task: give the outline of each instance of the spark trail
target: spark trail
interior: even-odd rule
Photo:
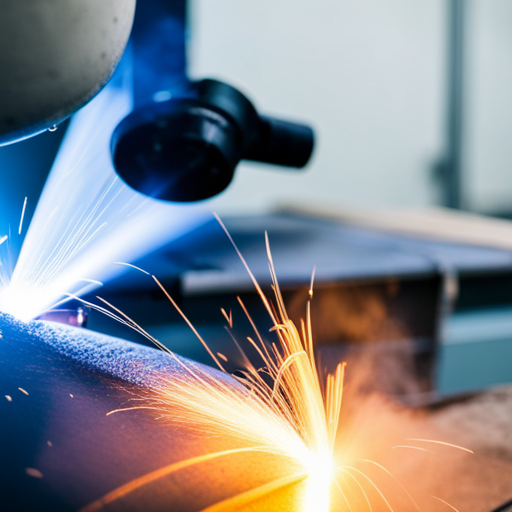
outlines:
[[[295,464],[295,473],[283,477],[283,485],[293,481],[306,480],[304,512],[328,512],[330,505],[330,491],[334,476],[334,446],[340,418],[345,364],[340,362],[333,375],[327,375],[324,394],[316,365],[309,307],[306,320],[299,330],[288,317],[273,266],[267,238],[267,248],[273,283],[274,303],[267,298],[249,269],[250,275],[272,321],[277,342],[269,346],[255,327],[255,340],[251,342],[264,359],[265,367],[259,370],[251,363],[238,343],[237,347],[245,361],[243,376],[229,375],[230,379],[210,374],[198,367],[185,364],[128,317],[107,302],[108,308],[96,307],[136,329],[170,354],[185,370],[183,375],[162,377],[160,385],[147,396],[140,397],[141,405],[113,411],[109,414],[136,409],[151,409],[158,413],[159,418],[172,424],[183,425],[201,435],[211,435],[234,439],[248,446],[243,451],[271,453]],[[137,488],[189,465],[203,463],[204,456],[175,464],[122,486],[84,509],[88,512],[99,510],[113,501],[123,499]],[[154,277],[155,281],[186,321],[222,372],[227,373],[223,365],[224,358],[215,355],[159,281]],[[243,498],[249,500],[280,485],[275,483]],[[229,456],[231,451],[205,455],[208,460]],[[228,324],[232,325],[232,317],[227,315]],[[242,309],[249,314],[242,302]],[[233,379],[239,382],[233,386]]]
[[[0,283],[0,310],[11,314],[25,321],[36,317],[63,299],[67,293],[78,295],[92,291],[96,285],[83,279],[105,282],[125,270],[116,261],[132,262],[204,222],[208,214],[194,205],[171,205],[149,199],[131,190],[118,179],[111,163],[110,138],[115,127],[124,116],[131,111],[132,103],[129,77],[122,74],[122,65],[118,74],[102,92],[73,118],[52,169],[27,232],[18,261],[11,276],[4,275]],[[25,198],[19,229],[21,234],[27,200]]]
[[[328,374],[324,381],[318,371],[311,322],[311,302],[313,298],[313,277],[310,286],[305,319],[298,329],[288,316],[277,279],[267,236],[266,242],[273,293],[272,300],[267,298],[226,229],[226,231],[248,272],[273,324],[272,330],[278,341],[269,345],[258,330],[243,302],[238,301],[254,330],[254,338],[246,339],[257,351],[265,363],[263,368],[255,368],[231,332],[233,325],[232,311],[221,310],[234,343],[244,362],[242,374],[230,374],[225,370],[226,356],[213,353],[205,341],[157,278],[153,276],[154,280],[186,322],[224,375],[211,373],[198,366],[185,363],[116,307],[101,299],[105,306],[91,305],[138,331],[175,359],[185,372],[163,376],[154,388],[133,399],[133,406],[111,411],[108,415],[142,409],[154,411],[160,421],[166,421],[172,427],[185,428],[201,436],[211,436],[234,440],[232,448],[179,461],[130,481],[87,506],[81,512],[97,512],[117,501],[117,508],[130,503],[131,495],[143,487],[190,467],[237,454],[265,453],[274,455],[287,462],[285,476],[212,505],[204,510],[211,511],[237,510],[251,504],[288,485],[306,484],[300,512],[327,512],[332,509],[332,488],[337,495],[337,510],[355,512],[385,510],[396,512],[385,494],[367,474],[352,465],[337,466],[335,447],[341,416],[345,370],[345,363],[340,363],[333,374]],[[414,499],[389,470],[375,461],[364,459],[363,463],[372,465],[396,483],[408,502],[406,507],[421,510]],[[408,439],[420,443],[433,443],[468,451],[461,447],[444,442],[425,439]]]

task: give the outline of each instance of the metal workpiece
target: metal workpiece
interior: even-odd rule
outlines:
[[[223,440],[206,441],[190,435],[185,427],[170,426],[168,422],[154,420],[158,413],[147,409],[135,410],[107,415],[110,411],[144,404],[143,400],[162,379],[186,371],[176,360],[160,351],[76,328],[42,321],[23,323],[0,312],[0,510],[7,512],[50,510],[54,512],[79,510],[123,484],[174,462],[212,450]],[[179,481],[184,493],[178,492],[165,478],[158,481],[158,485],[150,485],[136,496],[129,496],[132,510],[163,510],[163,503],[184,504],[190,501],[191,489],[194,479],[189,474],[188,481]],[[126,502],[122,500],[119,505],[104,510],[126,510]],[[206,370],[201,365],[180,359],[192,368]],[[197,509],[209,505],[196,496]],[[209,375],[221,375],[218,371],[208,368]],[[206,469],[200,468],[193,475],[197,476]],[[211,486],[220,485],[218,481],[212,481]]]
[[[136,0],[39,0],[35,2],[21,2],[17,0],[0,0],[0,86],[0,146],[26,138],[57,125],[85,104],[100,91],[110,78],[125,49],[133,22]]]

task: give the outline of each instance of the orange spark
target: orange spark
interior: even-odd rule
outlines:
[[[35,478],[39,478],[39,479],[43,478],[43,474],[38,470],[34,468],[26,468],[26,470],[25,471],[27,475]]]
[[[340,418],[345,364],[340,362],[333,375],[327,375],[324,394],[316,365],[313,347],[310,308],[308,308],[304,330],[300,332],[288,316],[275,273],[268,240],[266,236],[267,251],[272,279],[275,304],[266,297],[241,255],[242,261],[247,269],[272,321],[277,342],[268,347],[241,299],[239,302],[255,333],[255,339],[248,338],[249,343],[257,350],[264,362],[264,368],[254,368],[238,343],[245,362],[244,376],[230,375],[237,383],[212,374],[195,365],[186,364],[115,307],[103,300],[114,312],[106,311],[137,330],[168,352],[182,366],[183,373],[161,378],[160,384],[145,401],[144,405],[127,408],[109,413],[138,409],[152,409],[158,412],[161,419],[178,423],[204,435],[227,436],[250,444],[242,451],[270,453],[291,461],[302,470],[284,478],[280,484],[305,478],[307,482],[304,507],[305,512],[325,512],[329,511],[330,489],[333,478],[334,445]],[[214,454],[209,454],[177,463],[135,480],[114,491],[83,510],[91,512],[149,482],[182,468],[236,452],[230,451]],[[214,354],[205,341],[157,278],[152,277],[192,330],[222,372],[227,373],[222,365],[228,359],[221,353]],[[243,499],[251,499],[279,483],[274,483],[246,495]],[[232,326],[232,315],[223,311],[228,323]]]
[[[311,319],[311,303],[315,270],[312,275],[305,317],[299,330],[288,316],[277,279],[267,236],[266,243],[273,294],[272,301],[266,296],[220,219],[221,224],[247,270],[273,324],[271,331],[278,340],[271,344],[265,341],[242,300],[238,301],[254,332],[247,340],[264,362],[263,368],[255,368],[229,329],[233,326],[232,312],[221,311],[229,325],[227,329],[244,361],[242,376],[228,374],[222,364],[228,360],[224,353],[214,353],[175,301],[155,276],[154,280],[186,322],[220,370],[232,378],[214,374],[192,363],[186,363],[150,335],[130,318],[105,300],[100,299],[109,309],[92,304],[88,304],[140,332],[173,358],[184,371],[161,377],[158,386],[139,399],[144,404],[112,411],[106,415],[140,409],[157,410],[159,419],[183,426],[199,434],[225,437],[242,442],[248,446],[198,456],[169,465],[126,483],[85,508],[81,512],[95,512],[112,502],[126,497],[136,490],[168,475],[199,464],[238,453],[264,452],[294,462],[294,470],[274,481],[212,505],[206,511],[236,510],[266,494],[303,480],[307,483],[302,512],[328,512],[330,508],[330,490],[332,482],[338,488],[348,510],[354,512],[348,488],[344,490],[335,477],[335,470],[344,473],[364,497],[370,511],[372,507],[368,491],[376,492],[389,511],[394,511],[385,495],[367,475],[353,466],[345,465],[338,467],[334,466],[334,447],[340,421],[346,363],[339,363],[334,373],[327,375],[323,387],[315,358]],[[374,465],[396,480],[392,474],[377,462],[364,460]],[[399,445],[392,448],[407,448],[429,452],[423,447]],[[417,504],[402,486],[416,508]],[[419,442],[428,440],[410,439]]]
[[[395,445],[397,446],[393,446],[392,449],[400,448],[411,449],[426,452],[428,453],[428,450],[424,448],[412,446],[404,445]]]
[[[471,450],[467,448],[457,445],[451,443],[434,440],[422,439],[407,439],[407,441],[423,442],[428,443],[432,443],[449,447],[461,450],[471,454],[475,453]]]
[[[431,497],[439,501],[444,504],[448,507],[456,512],[458,512],[460,511],[453,506],[447,502],[443,500],[442,499],[432,495]]]
[[[234,327],[233,326],[232,311],[230,310],[229,316],[226,312],[224,308],[221,308],[221,312],[228,322],[230,328]]]

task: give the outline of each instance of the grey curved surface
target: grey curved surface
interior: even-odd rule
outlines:
[[[136,0],[0,0],[0,145],[28,137],[61,122],[90,100],[107,83],[123,53],[132,27]]]
[[[17,346],[20,350],[23,346],[25,351],[38,351],[42,349],[68,361],[73,365],[80,365],[84,370],[103,374],[109,378],[145,387],[150,387],[158,384],[158,375],[180,373],[184,370],[173,358],[159,350],[90,331],[50,322],[36,321],[28,323],[23,323],[8,315],[0,312],[0,331],[2,335],[2,348],[0,355],[10,345]],[[195,364],[188,360],[180,358],[188,364]]]

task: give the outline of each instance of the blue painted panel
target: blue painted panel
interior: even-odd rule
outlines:
[[[438,372],[438,388],[440,392],[447,393],[476,390],[512,382],[512,308],[503,309],[455,315],[447,321],[444,340],[440,347],[440,356]]]

